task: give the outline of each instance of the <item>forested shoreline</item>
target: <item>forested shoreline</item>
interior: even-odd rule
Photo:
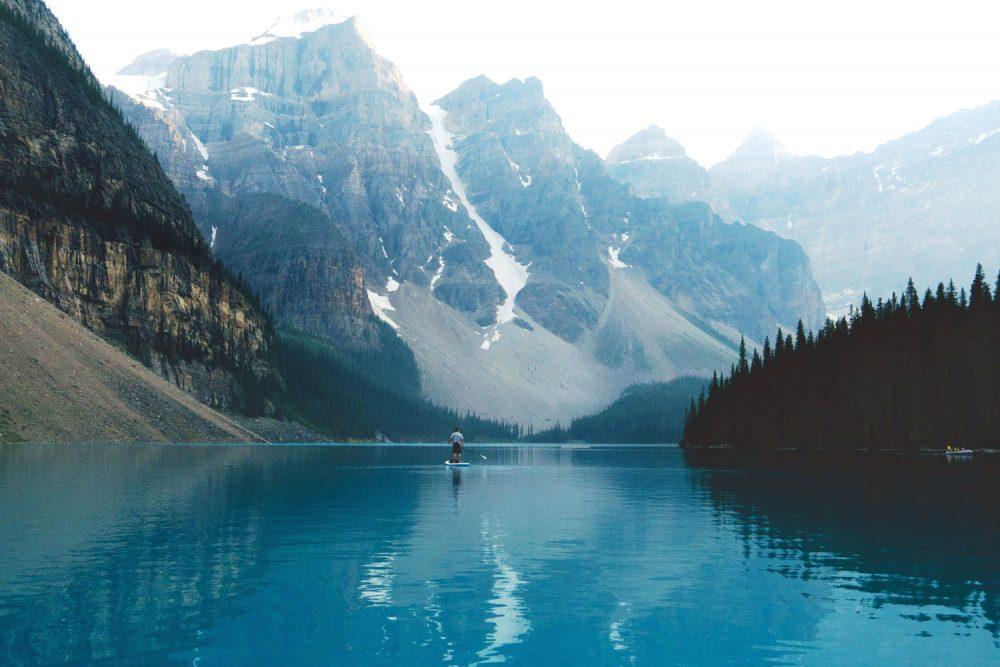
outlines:
[[[707,391],[689,406],[682,445],[690,446],[726,445],[742,449],[785,448],[818,449],[942,449],[948,445],[979,449],[996,447],[1000,430],[1000,276],[992,290],[980,265],[969,290],[941,283],[921,296],[911,280],[901,295],[873,302],[865,295],[859,307],[836,321],[830,319],[818,333],[806,332],[801,323],[794,335],[779,330],[774,342],[769,339],[749,356],[745,342],[728,378],[713,377]]]
[[[697,395],[707,382],[707,378],[687,376],[662,383],[637,384],[627,388],[617,400],[606,408],[597,413],[576,418],[567,426],[558,426],[539,433],[529,433],[523,440],[539,443],[561,443],[573,441],[606,444],[674,444],[679,442],[683,433],[687,407],[691,397]]]

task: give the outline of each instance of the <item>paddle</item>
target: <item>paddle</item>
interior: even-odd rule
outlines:
[[[465,449],[476,455],[480,457],[484,460],[488,460],[486,456],[478,452],[467,447],[463,448]]]

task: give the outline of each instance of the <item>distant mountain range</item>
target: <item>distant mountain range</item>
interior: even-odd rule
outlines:
[[[642,197],[663,197],[671,201],[708,201],[725,219],[748,222],[800,243],[806,250],[830,312],[841,314],[866,291],[875,298],[901,290],[900,279],[911,275],[919,285],[950,275],[963,280],[968,267],[997,256],[1000,251],[1000,107],[999,101],[978,108],[962,111],[940,119],[925,128],[889,142],[871,152],[833,158],[793,155],[766,131],[753,132],[731,157],[707,170],[685,156],[680,145],[655,126],[639,133],[608,154],[609,172]]]
[[[823,304],[801,247],[752,226],[726,224],[704,204],[673,204],[636,197],[610,176],[603,160],[573,143],[536,79],[498,84],[480,76],[434,103],[420,106],[395,67],[374,51],[357,19],[310,11],[282,20],[245,44],[181,57],[161,50],[140,57],[110,82],[109,93],[152,149],[190,205],[202,231],[219,257],[244,275],[282,326],[292,326],[349,349],[364,350],[381,344],[370,314],[391,325],[415,353],[426,395],[457,409],[539,425],[603,407],[631,383],[707,373],[730,365],[741,332],[758,341],[778,325],[820,324]]]

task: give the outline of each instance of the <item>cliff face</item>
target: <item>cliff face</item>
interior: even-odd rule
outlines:
[[[369,303],[363,265],[344,236],[319,209],[272,194],[248,194],[225,200],[225,204],[213,212],[220,219],[213,240],[214,253],[231,269],[245,276],[249,284],[268,306],[277,323],[317,335],[348,349],[370,349],[379,345],[379,338]]]
[[[215,264],[182,199],[148,150],[107,100],[44,4],[33,0],[0,0],[0,268],[102,336],[122,343],[148,365],[210,404],[240,408],[248,399],[245,389],[268,376],[269,325],[247,295]]]

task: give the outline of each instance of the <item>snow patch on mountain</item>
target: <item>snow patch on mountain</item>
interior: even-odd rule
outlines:
[[[442,170],[451,185],[451,188],[485,238],[490,248],[490,256],[485,262],[507,295],[506,300],[497,308],[496,321],[492,334],[488,334],[482,348],[488,350],[490,345],[500,339],[500,328],[505,324],[514,320],[516,296],[526,286],[529,276],[528,266],[522,264],[507,250],[509,246],[505,239],[486,222],[468,199],[464,184],[457,172],[458,157],[452,146],[453,138],[445,127],[446,111],[436,105],[431,105],[425,110],[432,122],[432,127],[429,133],[435,150],[440,160]]]
[[[880,176],[879,171],[880,167],[875,167],[871,170],[875,179],[878,193],[884,192],[885,190],[883,183]]]
[[[394,329],[398,331],[401,327],[386,313],[389,311],[394,311],[395,309],[391,303],[388,295],[381,295],[371,290],[366,290],[370,304],[377,317],[389,325]]]
[[[250,45],[257,46],[269,43],[278,39],[291,37],[298,38],[321,29],[326,26],[343,23],[353,17],[328,9],[320,8],[304,10],[288,16],[281,17],[265,31],[249,42]]]
[[[231,96],[231,101],[247,102],[251,102],[255,100],[257,95],[268,97],[273,95],[250,86],[245,86],[232,89],[230,92]]]
[[[433,291],[436,285],[442,277],[445,269],[445,261],[442,255],[441,257],[438,258],[439,264],[438,268],[435,273],[432,277],[430,284],[430,289]]]
[[[197,150],[204,160],[209,160],[209,152],[204,144],[194,132],[190,132],[190,135],[194,143]]]
[[[113,86],[124,93],[136,102],[153,109],[162,111],[167,109],[169,101],[165,94],[164,87],[166,80],[167,74],[166,71],[154,74],[130,75],[117,74],[109,78],[106,83]]]
[[[579,174],[578,169],[574,169],[575,183],[577,191],[580,201],[580,209],[584,217],[585,218],[589,218],[589,214],[586,208],[582,191],[582,185],[579,179]]]
[[[643,156],[636,158],[617,161],[616,164],[627,164],[636,162],[655,161],[661,161],[685,159],[687,156],[664,156],[656,154],[649,155]]]
[[[503,149],[504,155],[510,167],[518,177],[522,186],[526,188],[530,186],[532,182],[532,176],[522,174],[520,165],[514,162],[506,150],[507,149]]]
[[[608,254],[610,263],[614,268],[621,269],[627,268],[630,266],[619,259],[621,248],[617,248],[609,245]]]
[[[1000,128],[987,132],[982,133],[974,140],[974,145],[978,145],[987,139],[999,133],[1000,133]]]

